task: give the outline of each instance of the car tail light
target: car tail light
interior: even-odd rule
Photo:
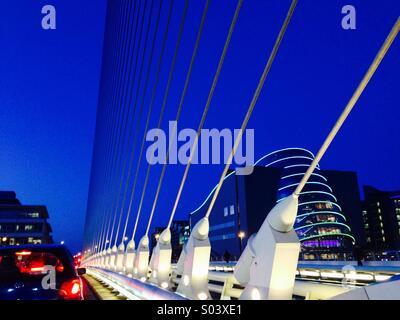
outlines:
[[[80,299],[81,297],[81,291],[82,289],[81,282],[78,278],[73,280],[69,281],[63,283],[61,287],[61,291],[65,299],[70,300]]]

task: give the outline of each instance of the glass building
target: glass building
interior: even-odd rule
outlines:
[[[258,231],[268,212],[280,201],[294,191],[309,166],[315,157],[310,151],[299,148],[289,148],[273,152],[263,157],[255,163],[254,171],[251,175],[243,176],[237,175],[232,170],[226,177],[210,217],[210,227],[209,238],[212,245],[212,259],[220,260],[225,252],[229,252],[233,259],[238,258],[246,243],[249,236]],[[322,171],[318,166],[301,193],[299,199],[298,214],[295,225],[295,229],[302,244],[301,260],[342,260],[350,258],[355,240],[350,224],[356,230],[362,228],[361,207],[357,178],[355,172],[341,171]],[[203,217],[208,207],[214,188],[199,207],[190,213],[191,227]],[[351,213],[347,216],[346,211],[342,210],[341,203]],[[330,184],[325,174],[334,182],[334,189]],[[336,188],[341,201],[335,195]]]
[[[302,244],[303,259],[340,259],[353,245],[355,241],[350,227],[347,223],[346,217],[327,179],[321,171],[319,166],[317,166],[299,197],[299,204],[298,213],[295,225],[295,229]],[[260,159],[257,164],[267,167],[276,167],[281,169],[281,176],[277,193],[277,202],[292,194],[307,170],[314,158],[313,153],[307,150],[298,148],[291,148],[274,152]]]

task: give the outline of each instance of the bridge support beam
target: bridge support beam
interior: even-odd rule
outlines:
[[[106,250],[105,257],[105,269],[110,270],[110,261],[111,255],[112,251],[111,253],[111,248],[109,248]]]
[[[141,238],[141,239],[138,245],[134,265],[134,269],[133,276],[138,279],[139,279],[143,282],[147,280],[149,261],[149,239],[147,235],[146,235]]]
[[[298,198],[293,195],[281,201],[271,210],[257,234],[253,235],[248,241],[247,245],[236,266],[234,274],[239,283],[246,286],[240,298],[246,300],[291,300],[292,298],[299,253],[300,251],[300,243],[296,233],[293,228],[297,213],[298,203]]]
[[[134,264],[135,258],[135,243],[134,239],[133,239],[128,242],[126,250],[124,257],[124,261],[123,263],[124,269],[124,273],[129,277],[133,277]]]
[[[201,300],[212,299],[208,287],[208,272],[211,249],[210,243],[208,238],[209,228],[209,222],[207,218],[202,218],[195,226],[191,234],[187,243],[182,251],[177,267],[177,273],[182,275],[177,291],[177,292],[182,294],[191,299]]]
[[[110,270],[115,271],[116,269],[116,260],[118,252],[118,249],[116,245],[114,245],[111,250],[110,259]]]
[[[172,258],[171,235],[170,229],[165,229],[160,235],[156,246],[154,247],[150,261],[150,268],[152,272],[150,279],[151,282],[157,284],[163,288],[166,289],[170,288],[171,256]]]
[[[118,249],[116,259],[116,272],[121,273],[124,271],[124,266],[123,261],[124,263],[125,250],[125,246],[123,240],[118,247]]]

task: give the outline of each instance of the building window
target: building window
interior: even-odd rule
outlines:
[[[378,216],[380,221],[382,221],[382,216],[380,215]]]
[[[25,225],[24,228],[25,231],[29,231],[33,230],[33,225]]]
[[[228,207],[225,207],[224,210],[224,217],[227,217],[228,215]]]
[[[38,218],[39,217],[39,213],[30,213],[27,215],[33,218]]]
[[[235,213],[235,209],[234,205],[231,205],[230,208],[230,215],[234,215]]]

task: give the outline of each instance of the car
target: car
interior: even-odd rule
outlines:
[[[0,300],[83,300],[82,283],[80,276],[87,271],[83,268],[75,268],[73,258],[65,246],[61,245],[20,245],[18,246],[12,246],[0,247]]]

